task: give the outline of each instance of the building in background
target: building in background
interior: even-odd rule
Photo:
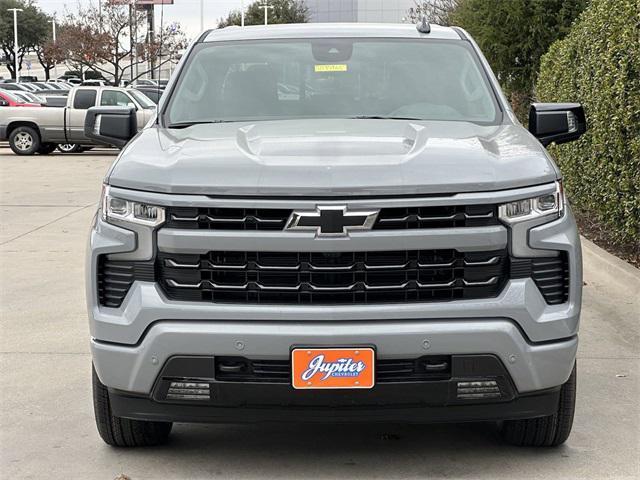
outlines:
[[[408,9],[415,6],[415,0],[305,0],[309,9],[310,21],[318,23],[323,22],[365,22],[402,23],[408,16]]]

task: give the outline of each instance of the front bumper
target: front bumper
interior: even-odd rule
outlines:
[[[151,326],[137,345],[119,345],[92,339],[91,347],[96,370],[102,383],[113,389],[142,394],[150,394],[164,364],[174,355],[241,356],[252,359],[287,359],[292,345],[374,345],[379,359],[416,358],[427,354],[436,355],[491,354],[501,360],[519,393],[548,389],[563,384],[568,378],[572,370],[578,343],[576,336],[559,341],[534,344],[528,342],[514,321],[496,318],[488,318],[480,320],[421,320],[350,322],[332,322],[158,321]]]

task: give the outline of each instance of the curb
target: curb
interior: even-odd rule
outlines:
[[[630,264],[611,254],[584,237],[581,236],[581,241],[583,253],[583,265],[590,265],[584,270],[596,270],[598,274],[602,274],[606,276],[611,284],[615,285],[618,289],[623,290],[633,296],[640,295],[640,270]]]

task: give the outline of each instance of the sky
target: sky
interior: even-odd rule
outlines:
[[[200,31],[200,0],[174,0],[174,5],[164,5],[164,22],[168,24],[175,21],[180,22],[189,39],[196,36]],[[240,9],[241,0],[204,0],[204,29],[216,27],[218,19],[226,16],[230,10]],[[77,10],[78,4],[83,5],[97,4],[97,0],[35,0],[41,9],[50,14],[56,13],[58,17],[62,17],[66,9],[71,12]],[[160,20],[160,7],[156,6],[156,24],[158,27]],[[245,4],[249,4],[251,0],[245,0]]]

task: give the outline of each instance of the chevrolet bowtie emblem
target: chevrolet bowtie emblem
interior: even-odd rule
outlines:
[[[352,211],[348,210],[346,206],[319,206],[314,210],[294,210],[290,216],[285,227],[285,231],[316,231],[316,236],[346,236],[350,231],[361,230],[370,230],[373,226],[378,216],[379,210],[356,210]]]

